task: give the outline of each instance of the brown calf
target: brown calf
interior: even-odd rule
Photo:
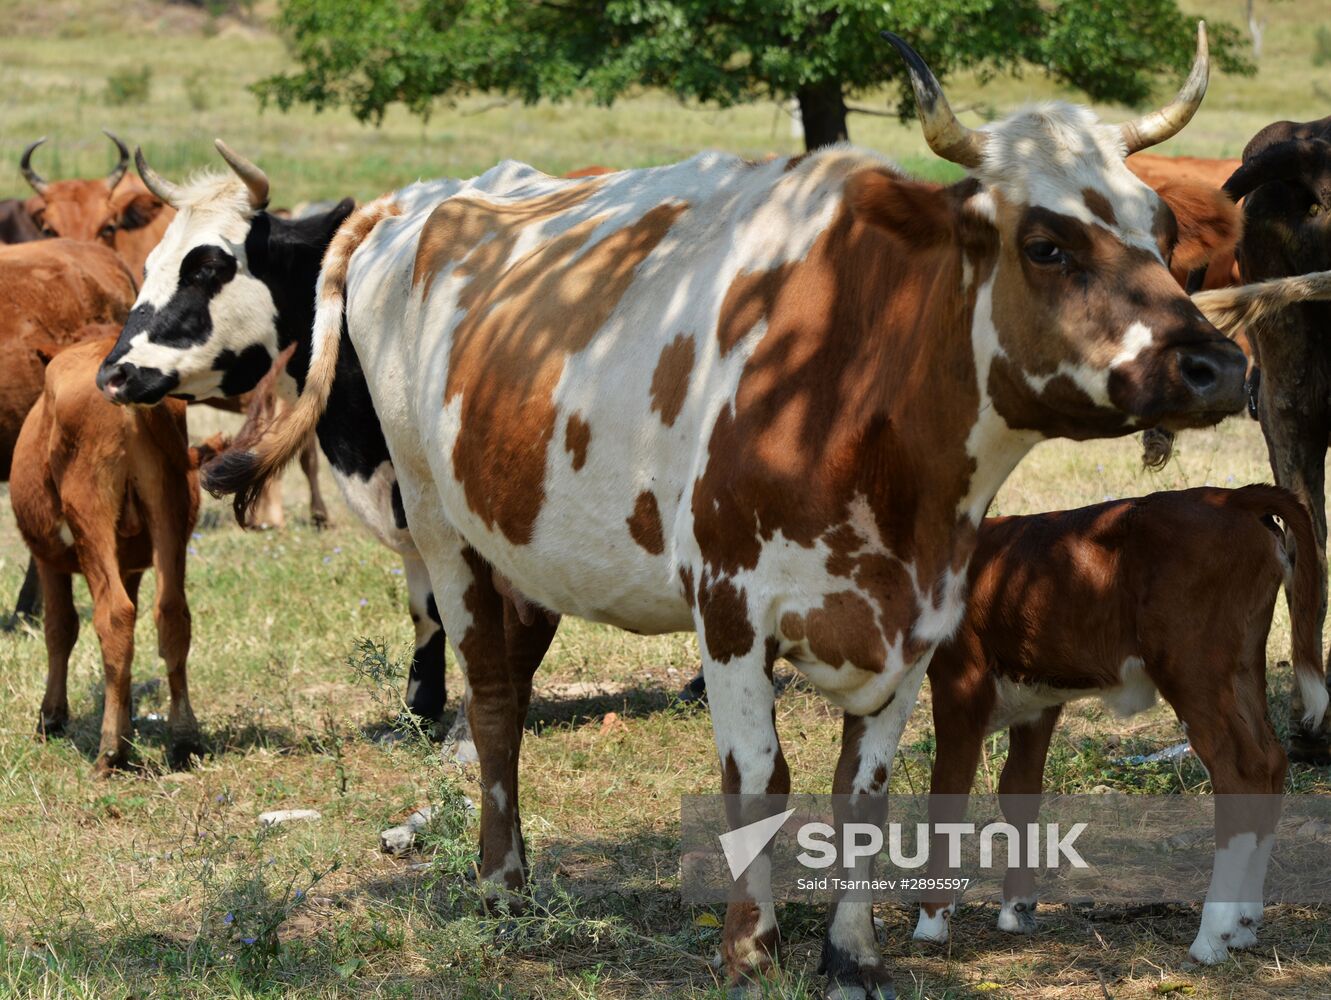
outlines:
[[[971,590],[966,618],[953,640],[938,649],[929,668],[937,749],[931,784],[931,822],[959,821],[987,733],[1009,729],[1011,745],[998,788],[1006,820],[1020,831],[1035,820],[1049,742],[1064,703],[1081,697],[1098,696],[1120,717],[1152,707],[1159,692],[1173,708],[1211,779],[1217,799],[1217,854],[1212,886],[1239,871],[1249,892],[1244,902],[1208,901],[1190,954],[1200,962],[1218,962],[1231,948],[1252,946],[1261,913],[1261,890],[1276,814],[1245,825],[1225,816],[1224,798],[1234,793],[1279,794],[1287,761],[1266,716],[1266,645],[1275,600],[1291,571],[1284,538],[1273,517],[1293,536],[1295,557],[1290,589],[1295,671],[1309,716],[1319,720],[1327,708],[1316,619],[1319,565],[1308,512],[1292,495],[1274,486],[1249,486],[1238,489],[1199,488],[1116,501],[1064,512],[985,520],[969,571]],[[1029,933],[1035,929],[1033,872],[1009,869],[997,926],[1006,931]],[[916,939],[946,941],[953,904],[936,898],[922,904]],[[930,850],[932,874],[941,875],[941,842]]]
[[[102,651],[105,675],[105,707],[95,772],[102,775],[127,762],[130,751],[130,684],[138,590],[143,573],[151,567],[158,578],[155,614],[159,653],[166,663],[170,695],[170,763],[180,767],[201,750],[185,674],[191,627],[185,588],[185,552],[199,506],[197,460],[187,447],[185,402],[170,399],[158,408],[123,408],[107,403],[95,386],[95,371],[115,340],[117,329],[104,326],[99,337],[58,352],[47,366],[44,391],[21,428],[9,490],[17,524],[36,562],[44,596],[48,675],[38,731],[45,734],[61,731],[69,716],[66,688],[67,664],[79,630],[72,595],[72,575],[83,573],[94,601],[93,621]]]

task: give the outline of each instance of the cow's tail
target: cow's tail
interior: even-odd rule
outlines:
[[[1231,339],[1245,327],[1259,324],[1273,314],[1296,303],[1331,299],[1331,271],[1322,271],[1297,276],[1280,278],[1244,285],[1193,293],[1192,300],[1209,321]]]
[[[1303,503],[1287,490],[1270,486],[1248,486],[1234,491],[1234,497],[1245,507],[1260,516],[1278,515],[1294,542],[1294,556],[1292,569],[1286,580],[1290,612],[1295,678],[1304,706],[1303,725],[1315,730],[1321,725],[1331,699],[1327,689],[1322,657],[1321,636],[1317,618],[1321,597],[1321,580],[1323,573],[1310,515]]]
[[[236,516],[243,524],[259,499],[267,482],[278,474],[301,450],[322,417],[335,376],[345,312],[345,294],[348,269],[352,256],[381,219],[399,214],[400,208],[391,194],[361,207],[345,219],[327,248],[316,287],[316,308],[313,324],[309,367],[303,390],[295,404],[271,421],[248,447],[234,448],[208,466],[204,476],[204,485],[214,496],[233,495]]]

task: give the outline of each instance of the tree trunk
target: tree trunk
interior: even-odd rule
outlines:
[[[796,95],[798,102],[804,134],[806,152],[849,139],[846,121],[846,108],[840,83],[836,81],[828,81],[801,88]]]
[[[1247,22],[1252,40],[1252,45],[1254,60],[1260,60],[1262,53],[1263,37],[1266,21],[1257,17],[1255,9],[1255,0],[1247,0],[1246,9]]]

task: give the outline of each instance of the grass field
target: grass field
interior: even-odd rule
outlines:
[[[191,552],[192,696],[212,753],[194,772],[170,773],[163,766],[164,693],[149,614],[141,616],[136,664],[141,772],[98,783],[89,776],[100,717],[100,665],[86,589],[77,590],[84,626],[71,669],[72,736],[40,744],[32,738],[44,677],[45,652],[38,635],[0,636],[0,997],[475,997],[608,998],[720,996],[712,965],[720,911],[679,902],[678,797],[719,787],[708,718],[671,707],[670,698],[699,662],[691,636],[643,638],[575,621],[566,621],[540,674],[524,752],[522,806],[534,875],[534,901],[522,919],[492,918],[465,887],[475,836],[458,795],[478,798],[475,771],[442,763],[432,746],[378,740],[395,714],[411,634],[400,567],[334,504],[335,528],[314,533],[297,480],[285,482],[294,522],[284,533],[242,534],[223,504],[207,499]],[[783,112],[769,106],[720,111],[688,108],[650,93],[606,110],[572,106],[521,108],[470,98],[424,125],[394,113],[378,132],[338,114],[258,114],[243,85],[284,65],[281,44],[262,29],[135,1],[2,2],[12,32],[0,42],[0,161],[14,164],[22,145],[42,132],[53,136],[38,165],[49,177],[105,172],[111,147],[96,132],[104,124],[143,146],[164,173],[210,163],[210,137],[220,133],[269,169],[279,203],[346,194],[367,197],[421,176],[473,173],[508,155],[557,171],[593,162],[620,165],[666,162],[711,145],[750,154],[796,148]],[[886,906],[879,912],[903,997],[1323,997],[1331,995],[1331,941],[1325,909],[1273,908],[1258,950],[1209,971],[1185,964],[1198,913],[1187,908],[1122,923],[1052,905],[1036,939],[1016,941],[993,930],[995,906],[980,902],[961,911],[948,951],[910,947],[911,912]],[[1267,480],[1265,450],[1255,424],[1241,418],[1182,439],[1175,461],[1161,473],[1142,472],[1136,441],[1046,444],[1032,453],[998,497],[997,513],[1045,510],[1174,487]],[[1262,74],[1252,79],[1216,78],[1205,111],[1171,148],[1180,153],[1232,156],[1265,121],[1323,115],[1310,27],[1331,18],[1331,0],[1273,5]],[[1122,724],[1090,706],[1069,711],[1050,758],[1050,785],[1059,790],[1207,790],[1206,776],[1194,762],[1135,769],[1113,759],[1179,742],[1180,729],[1164,707]],[[797,791],[826,791],[837,751],[840,719],[798,682],[778,702],[779,723]],[[785,908],[786,996],[812,996],[823,924],[820,911]],[[380,854],[377,832],[425,802],[449,805],[421,852],[403,860]],[[916,128],[857,116],[854,137],[932,173]],[[904,737],[893,786],[904,791],[927,781],[931,733],[926,698]],[[147,63],[154,68],[146,104],[111,108],[102,97],[108,74]],[[1004,107],[1050,91],[1038,81],[999,81],[982,91],[961,79],[955,101]],[[6,503],[0,506],[0,596],[16,593],[25,558]],[[322,819],[261,833],[255,817],[273,808],[317,808]],[[1329,772],[1300,767],[1290,780],[1301,791],[1331,791]],[[989,789],[1007,751],[1001,738],[989,745],[978,787]],[[1290,676],[1277,670],[1270,681],[1274,718],[1285,719]],[[1271,640],[1271,661],[1286,658],[1290,633],[1282,606]],[[228,419],[195,411],[196,437]],[[26,193],[13,167],[0,174],[11,193]],[[1233,18],[1240,4],[1207,5]]]

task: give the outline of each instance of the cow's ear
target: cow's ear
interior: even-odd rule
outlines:
[[[62,349],[60,345],[45,343],[39,343],[32,346],[33,352],[44,367],[49,365],[54,358]]]
[[[165,207],[164,203],[153,195],[144,193],[137,195],[128,201],[122,208],[118,222],[118,228],[125,230],[136,230],[150,225]]]
[[[955,218],[955,203],[942,185],[906,179],[885,169],[869,169],[857,172],[847,180],[846,195],[849,205],[858,218],[915,248],[930,247],[953,238]]]
[[[1171,266],[1176,272],[1189,271],[1206,266],[1217,253],[1233,251],[1242,234],[1242,211],[1222,190],[1203,185],[1184,182],[1170,182],[1157,187],[1157,193],[1173,212],[1178,226],[1178,240],[1173,251]]]

